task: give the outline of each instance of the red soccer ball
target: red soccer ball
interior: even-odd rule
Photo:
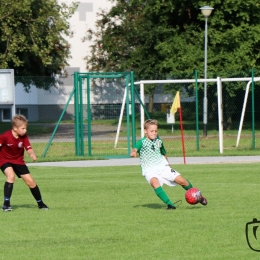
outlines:
[[[190,189],[186,191],[185,196],[186,201],[190,204],[193,205],[198,204],[202,197],[200,190],[196,188],[190,188]]]

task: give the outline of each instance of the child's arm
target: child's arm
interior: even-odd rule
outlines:
[[[30,157],[34,162],[35,160],[36,162],[37,158],[33,150],[34,149],[31,149],[27,150],[27,151]]]
[[[167,158],[166,153],[164,156],[168,163],[169,163],[168,156]]]
[[[137,152],[138,154],[142,146],[142,139],[138,141],[135,146],[132,150],[130,154],[131,157],[137,157]]]
[[[133,148],[130,154],[131,157],[136,157],[137,155],[137,149],[135,148]]]

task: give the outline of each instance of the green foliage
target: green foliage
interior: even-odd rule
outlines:
[[[204,77],[204,55],[205,19],[199,8],[205,5],[204,1],[177,0],[169,1],[149,0],[145,1],[139,0],[113,0],[114,5],[109,12],[101,11],[98,15],[95,30],[89,30],[85,39],[91,41],[91,54],[85,58],[90,71],[117,71],[134,70],[136,79],[162,79],[173,78],[184,73],[191,75],[194,70],[200,71],[200,77]],[[257,69],[260,67],[260,56],[259,52],[260,36],[259,31],[260,5],[257,0],[244,1],[218,0],[205,3],[215,8],[208,20],[208,77],[217,75],[223,77],[248,76],[247,72],[253,67]],[[240,84],[232,84],[227,90],[227,95],[233,96],[234,89],[242,88]],[[146,88],[152,102],[155,86],[150,86]],[[180,87],[172,84],[172,93],[174,94]],[[200,89],[204,88],[201,83]]]
[[[50,76],[55,73],[59,73],[62,68],[67,64],[70,52],[70,46],[64,36],[70,34],[70,30],[68,20],[75,11],[77,4],[68,5],[64,3],[58,4],[56,0],[25,0],[17,1],[13,0],[9,1],[0,0],[0,52],[0,66],[2,69],[7,68],[11,68],[15,69],[15,75],[23,76],[34,75]]]
[[[247,223],[258,217],[259,199],[260,193],[258,177],[259,173],[259,164],[209,164],[205,165],[174,165],[176,169],[195,186],[199,188],[208,200],[208,206],[197,205],[193,206],[186,203],[184,199],[185,190],[178,186],[174,188],[166,186],[163,187],[172,201],[183,200],[175,211],[167,211],[165,206],[157,197],[141,175],[140,166],[90,167],[30,167],[31,172],[40,188],[45,202],[51,209],[47,211],[39,210],[27,186],[20,179],[16,180],[11,200],[13,212],[1,212],[2,235],[0,239],[1,247],[0,259],[16,260],[27,259],[43,260],[47,259],[64,260],[98,260],[103,259],[110,260],[155,260],[159,259],[170,260],[179,260],[188,259],[199,260],[234,259],[241,260],[248,259],[252,260],[259,259],[259,253],[250,250],[246,242],[245,227]]]
[[[156,50],[155,47],[160,36],[158,33],[161,29],[154,26],[153,18],[149,15],[151,6],[142,1],[136,1],[115,1],[116,5],[115,4],[107,14],[103,11],[98,14],[98,19],[96,23],[96,31],[89,30],[86,39],[94,41],[91,47],[91,55],[86,58],[89,70],[94,71],[123,71],[134,70],[136,79],[164,79],[165,77],[158,69],[159,54]],[[150,94],[151,99],[156,86],[148,86],[145,91]],[[152,5],[153,8],[158,8],[161,2],[157,1],[155,5]]]

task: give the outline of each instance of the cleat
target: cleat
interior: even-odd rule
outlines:
[[[202,196],[199,202],[203,205],[205,205],[203,206],[207,205],[207,201],[205,197]]]
[[[48,210],[49,209],[47,205],[46,206],[43,202],[39,202],[41,203],[38,203],[38,208],[44,210]]]
[[[12,207],[9,205],[3,205],[2,207],[2,211],[7,212],[8,211],[12,211]]]
[[[177,208],[174,206],[169,204],[167,208],[167,210],[175,210]]]

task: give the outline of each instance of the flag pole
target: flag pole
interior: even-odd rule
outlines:
[[[181,107],[177,109],[179,110],[178,113],[179,111],[180,121],[180,127],[182,139],[182,149],[184,161],[184,164],[186,164],[186,155],[184,141],[184,131],[183,127],[182,114],[182,109]]]
[[[177,111],[179,112],[180,120],[180,127],[182,139],[182,153],[183,151],[184,164],[186,164],[186,155],[184,143],[184,132],[183,128],[182,113],[182,109],[180,103],[180,95],[178,90],[177,92],[174,99],[170,112],[170,113],[174,115]]]

